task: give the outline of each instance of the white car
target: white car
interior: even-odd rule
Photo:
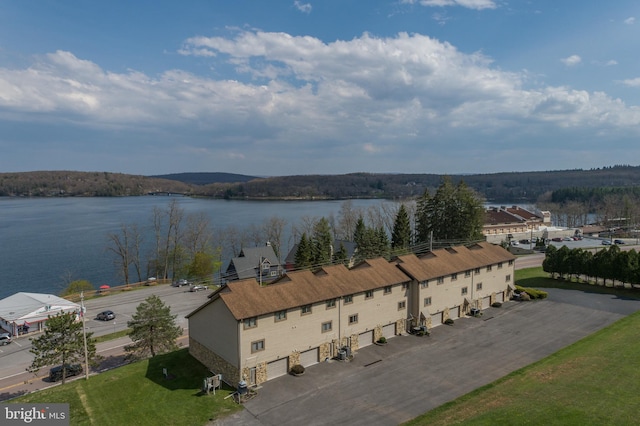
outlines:
[[[12,342],[11,337],[12,336],[8,333],[4,333],[0,334],[0,345],[4,345],[3,346],[11,343]]]
[[[207,290],[208,288],[208,286],[204,285],[192,285],[189,290],[191,292],[195,292],[203,290]]]

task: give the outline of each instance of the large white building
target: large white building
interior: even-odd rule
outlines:
[[[54,316],[62,313],[75,312],[79,313],[81,309],[80,305],[54,295],[48,294],[19,292],[0,301],[0,327],[13,335],[18,335],[22,331],[40,331],[44,329],[45,323],[49,316]]]
[[[376,341],[382,336],[389,338],[405,332],[410,327],[423,325],[429,328],[466,314],[473,308],[484,309],[494,302],[507,300],[514,287],[514,256],[502,248],[488,243],[479,243],[468,247],[460,246],[436,250],[420,256],[408,254],[390,261],[380,258],[364,261],[349,270],[343,265],[326,266],[314,272],[308,270],[291,272],[270,284],[261,286],[254,278],[232,282],[212,294],[207,302],[188,315],[190,353],[216,374],[221,374],[228,383],[236,385],[241,379],[256,385],[287,373],[290,367],[296,364],[308,366],[338,355],[341,350],[355,351]]]

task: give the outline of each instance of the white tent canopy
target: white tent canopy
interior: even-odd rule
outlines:
[[[31,293],[21,292],[0,300],[0,326],[14,335],[18,334],[18,327],[36,327],[40,330],[44,328],[44,323],[50,316],[54,316],[64,312],[80,312],[80,305],[54,295],[49,294]]]

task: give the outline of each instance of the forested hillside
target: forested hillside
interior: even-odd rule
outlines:
[[[308,175],[255,178],[251,176],[220,173],[189,173],[162,175],[164,178],[100,172],[40,171],[17,173],[0,173],[0,196],[114,196],[141,195],[156,192],[170,192],[198,196],[234,199],[332,199],[365,198],[402,199],[421,196],[426,189],[433,190],[441,183],[442,176],[437,174],[397,174],[355,173],[340,175]],[[553,191],[570,188],[575,192],[577,188],[632,188],[640,183],[640,167],[630,166],[615,166],[596,169],[534,172],[520,172],[450,176],[454,184],[463,179],[467,185],[493,203],[508,202],[536,202],[542,195],[548,200]]]

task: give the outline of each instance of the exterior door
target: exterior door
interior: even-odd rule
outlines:
[[[358,343],[360,348],[362,348],[370,345],[373,344],[373,330],[362,333],[360,333],[358,339]]]
[[[300,364],[305,367],[307,367],[318,363],[319,352],[318,348],[315,348],[301,353],[300,356]]]
[[[267,364],[267,380],[269,380],[288,374],[288,358],[283,358],[278,360],[271,362]]]

